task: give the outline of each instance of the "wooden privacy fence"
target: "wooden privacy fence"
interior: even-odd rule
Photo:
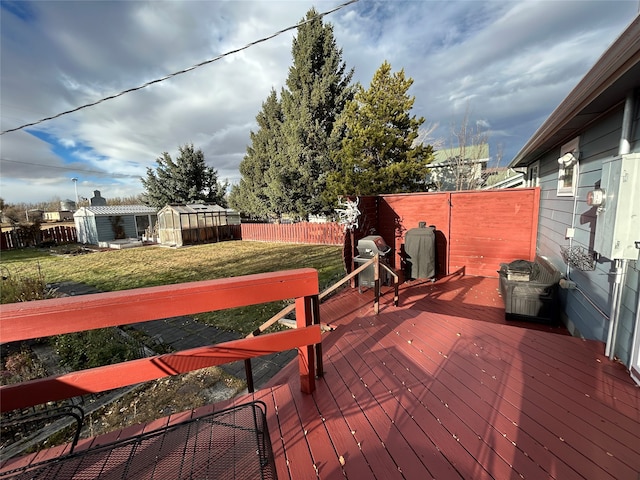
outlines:
[[[416,227],[422,221],[436,228],[436,249],[439,274],[464,273],[470,275],[496,277],[501,263],[520,259],[533,260],[535,256],[540,195],[540,188],[519,188],[499,190],[384,195],[378,196],[375,227],[394,251],[389,256],[392,265],[397,269],[403,268],[403,253],[406,231]]]
[[[246,240],[289,243],[332,245],[342,246],[344,242],[344,231],[342,226],[336,223],[316,223],[302,222],[293,224],[256,224],[250,223],[246,224],[242,223],[242,240]]]
[[[75,226],[64,226],[58,225],[53,227],[41,229],[36,235],[29,231],[18,229],[6,232],[2,232],[0,239],[0,246],[1,250],[6,250],[22,248],[37,245],[44,242],[67,243],[77,242],[77,232]]]

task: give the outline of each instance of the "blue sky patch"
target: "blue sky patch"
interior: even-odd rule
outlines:
[[[35,21],[37,17],[35,11],[32,7],[30,3],[25,1],[9,1],[3,0],[0,4],[0,8],[5,11],[10,13],[17,17],[26,22],[31,22]]]
[[[27,129],[26,131],[30,134],[52,146],[51,151],[66,164],[83,162],[83,157],[90,157],[98,159],[107,159],[107,157],[97,154],[94,149],[77,142],[72,146],[67,146],[57,137],[44,131]],[[79,168],[79,172],[84,169]]]

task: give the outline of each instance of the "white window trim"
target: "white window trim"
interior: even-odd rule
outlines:
[[[560,158],[561,158],[568,153],[573,153],[575,160],[571,165],[566,165],[562,162],[559,163],[558,177],[557,192],[557,196],[565,196],[572,197],[576,195],[578,178],[579,152],[579,141],[580,137],[577,137],[572,140],[561,147]],[[570,170],[571,180],[570,184],[565,186],[565,179]]]

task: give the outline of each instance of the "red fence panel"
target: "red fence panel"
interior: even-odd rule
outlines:
[[[242,240],[260,241],[282,243],[314,244],[323,245],[335,245],[342,246],[344,242],[344,230],[342,226],[336,223],[317,223],[301,222],[292,224],[272,224],[244,223],[241,225],[242,229]]]
[[[484,191],[452,192],[450,236],[450,267],[453,272],[463,268],[467,274],[482,276],[496,276],[502,262],[510,262],[517,259],[535,260],[540,190],[535,188]]]
[[[423,221],[436,227],[436,250],[439,276],[460,272],[471,275],[496,277],[501,263],[519,259],[533,260],[535,256],[540,193],[539,187],[500,190],[381,195],[377,210],[377,230],[393,250],[390,260],[395,269],[400,269],[402,265],[402,253],[406,231],[418,226],[418,222]]]

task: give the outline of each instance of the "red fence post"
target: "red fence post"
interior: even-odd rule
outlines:
[[[298,348],[298,356],[301,391],[305,393],[312,393],[315,389],[315,372],[314,349],[313,345],[308,345]],[[296,322],[297,328],[303,328],[312,325],[313,319],[313,314],[312,297],[301,297],[296,299]]]

